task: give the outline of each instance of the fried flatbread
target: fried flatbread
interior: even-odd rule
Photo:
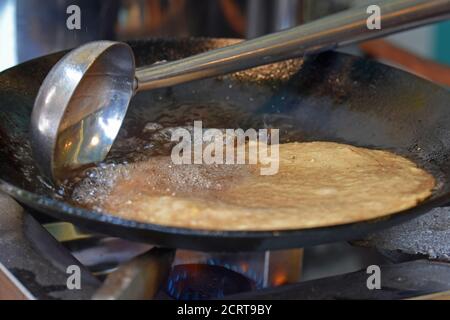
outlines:
[[[77,202],[86,206],[128,219],[162,225],[211,230],[278,230],[312,228],[358,222],[378,218],[410,208],[431,195],[435,182],[434,177],[409,160],[386,151],[375,150],[328,142],[311,142],[307,143],[288,143],[279,145],[279,172],[271,176],[261,176],[257,165],[174,165],[169,157],[156,157],[144,162],[106,167],[98,171],[95,178],[87,178],[76,187],[73,194]]]

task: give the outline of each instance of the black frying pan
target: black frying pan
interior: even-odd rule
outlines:
[[[364,59],[334,52],[328,52],[301,60],[289,61],[220,78],[200,81],[171,88],[140,93],[133,99],[122,131],[123,136],[141,128],[148,122],[160,122],[166,125],[183,125],[201,119],[205,127],[226,128],[263,128],[268,125],[280,129],[281,142],[318,140],[342,142],[354,145],[390,150],[411,159],[434,175],[438,182],[431,198],[410,209],[384,218],[358,223],[302,230],[249,232],[194,230],[141,223],[74,207],[62,200],[40,177],[31,158],[28,131],[30,116],[35,96],[46,74],[63,54],[55,54],[25,63],[0,74],[0,189],[11,195],[27,207],[99,232],[169,247],[203,250],[228,251],[260,250],[299,247],[341,240],[355,239],[380,229],[395,225],[448,202],[450,198],[450,93],[442,88],[404,72]],[[132,42],[138,65],[149,64],[157,61],[177,59],[228,44],[232,40],[155,40]]]

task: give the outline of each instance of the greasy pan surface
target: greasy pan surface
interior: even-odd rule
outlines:
[[[74,207],[64,201],[43,181],[34,165],[30,152],[28,129],[33,102],[42,81],[52,66],[63,54],[56,54],[25,63],[0,74],[0,189],[11,195],[27,207],[96,231],[163,246],[201,250],[238,251],[301,247],[334,241],[355,239],[371,232],[403,222],[449,201],[450,182],[450,93],[439,87],[406,73],[364,59],[332,52],[264,67],[217,79],[205,80],[170,88],[138,94],[132,101],[120,137],[129,135],[149,122],[159,122],[169,126],[192,124],[194,120],[203,120],[203,127],[226,128],[279,128],[281,142],[294,141],[333,141],[360,146],[389,150],[407,157],[433,174],[438,183],[431,198],[415,207],[381,219],[351,224],[312,229],[264,232],[243,232],[194,230],[139,223],[100,213]],[[228,44],[230,40],[151,40],[132,43],[138,66],[164,60],[177,59]]]

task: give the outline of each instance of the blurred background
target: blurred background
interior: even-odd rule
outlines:
[[[122,40],[155,37],[186,37],[190,36],[251,38],[311,21],[350,7],[374,2],[365,0],[106,0],[0,0],[0,71],[32,58],[53,52],[74,47],[89,41],[101,39]],[[450,22],[446,22],[400,34],[388,38],[389,42],[372,42],[356,48],[346,49],[358,53],[362,53],[404,68],[437,82],[446,83],[448,76],[442,74],[442,70],[448,72],[444,65],[450,65]],[[66,21],[69,16],[66,12],[67,7],[74,4],[81,8],[81,30],[67,30]]]

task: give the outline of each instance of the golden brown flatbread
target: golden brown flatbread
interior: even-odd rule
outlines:
[[[410,161],[393,153],[328,142],[313,142],[309,143],[288,143],[280,145],[279,173],[271,176],[261,176],[257,165],[174,165],[169,157],[156,157],[144,162],[107,167],[96,173],[101,179],[81,182],[74,192],[75,199],[83,205],[129,219],[163,225],[212,230],[278,230],[312,228],[357,222],[381,217],[410,208],[431,195],[435,182],[433,177]],[[94,185],[96,192],[89,191]]]

